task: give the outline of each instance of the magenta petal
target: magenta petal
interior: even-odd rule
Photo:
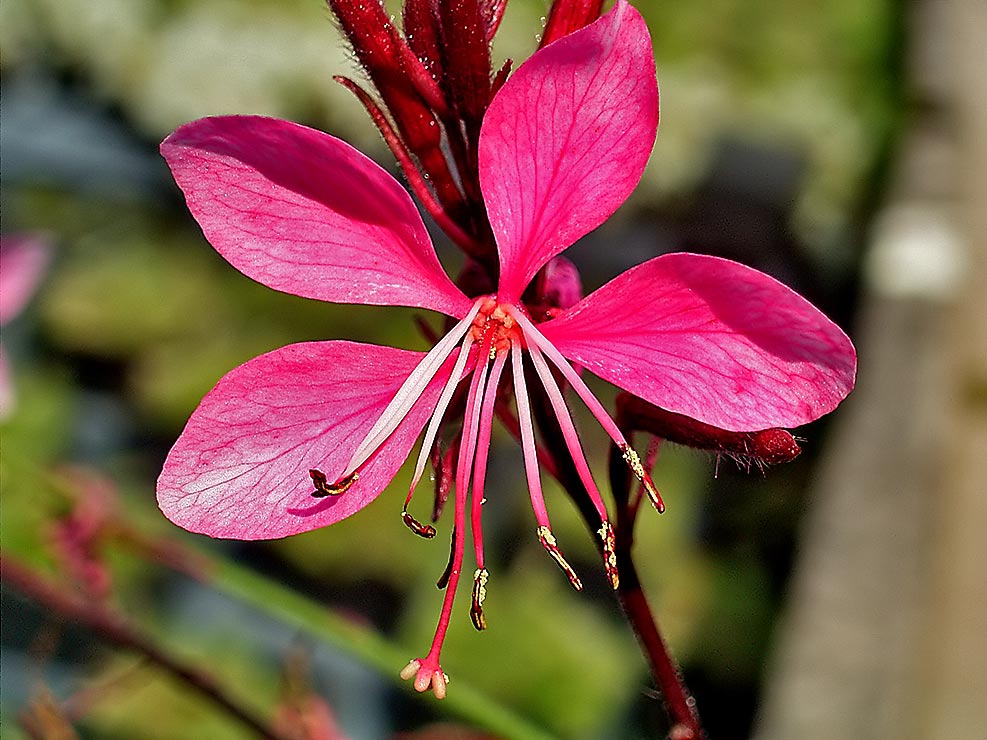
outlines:
[[[353,453],[405,379],[423,357],[421,353],[357,343],[332,341],[294,344],[253,359],[228,373],[202,401],[168,456],[157,484],[158,505],[169,519],[188,530],[217,537],[241,539],[277,538],[332,524],[368,505],[389,483],[405,459],[428,418],[453,364],[447,363],[400,426],[361,471],[359,479],[340,496],[315,500],[309,469],[320,469],[332,483],[344,470]]]
[[[291,122],[256,116],[230,116],[200,119],[180,127],[161,143],[161,151],[207,239],[227,260],[247,276],[280,291],[331,302],[422,307],[460,318],[472,305],[441,268],[421,218],[408,194],[393,177],[348,144],[327,134]]]
[[[767,275],[726,259],[685,253],[660,256],[623,273],[558,318],[539,326],[544,335],[568,358],[618,386],[658,406],[731,431],[753,431],[773,427],[794,427],[811,421],[834,409],[855,385],[856,353],[848,337],[806,299]]]
[[[545,47],[524,63],[497,94],[484,117],[479,146],[479,167],[481,186],[501,257],[500,295],[507,300],[517,299],[541,266],[607,219],[626,199],[637,184],[653,148],[658,120],[658,93],[650,37],[644,19],[623,0],[619,0],[612,11],[594,23]]]

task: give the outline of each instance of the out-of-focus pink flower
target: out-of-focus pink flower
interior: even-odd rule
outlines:
[[[32,234],[0,236],[0,327],[4,326],[22,312],[37,288],[45,272],[50,256],[49,244],[43,236]],[[0,419],[8,418],[13,409],[14,397],[10,370],[3,347],[0,343]]]
[[[458,388],[465,387],[465,408],[455,477],[453,547],[442,612],[431,650],[401,672],[420,691],[447,692],[439,655],[462,571],[468,518],[476,557],[471,616],[478,630],[486,626],[482,608],[489,575],[484,565],[481,512],[492,423],[501,385],[513,385],[528,485],[540,541],[578,589],[582,586],[555,542],[542,494],[525,368],[545,391],[581,479],[597,507],[607,576],[617,586],[612,528],[554,372],[564,377],[620,449],[658,508],[662,504],[637,454],[573,367],[574,363],[659,407],[726,430],[746,431],[804,424],[832,410],[853,387],[855,351],[843,332],[800,296],[762,273],[726,260],[693,254],[663,255],[629,270],[584,299],[549,315],[532,311],[522,298],[543,266],[610,216],[636,186],[653,147],[658,118],[658,94],[650,39],[644,20],[623,0],[593,24],[540,49],[501,87],[483,118],[478,151],[481,189],[500,257],[497,292],[470,298],[456,287],[440,266],[420,216],[402,186],[373,162],[335,137],[292,123],[260,117],[214,117],[184,125],[162,143],[162,151],[195,217],[212,245],[241,272],[275,289],[324,301],[419,307],[443,313],[457,322],[428,354],[341,341],[296,343],[252,360],[228,373],[201,402],[167,459],[157,487],[159,506],[172,521],[196,533],[243,539],[277,538],[332,524],[368,505],[387,486],[424,429],[424,438],[402,516],[412,531],[430,538],[436,530],[413,519],[407,508],[428,461],[438,429]]]

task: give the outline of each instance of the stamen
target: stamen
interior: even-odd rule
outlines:
[[[491,437],[494,410],[499,383],[507,357],[507,352],[501,352],[496,356],[487,383],[480,410],[480,421],[476,454],[474,465],[471,507],[471,525],[476,563],[480,570],[484,570],[484,560],[482,518],[482,506],[484,498],[485,477]]]
[[[609,521],[604,521],[602,526],[597,532],[601,539],[603,544],[604,561],[606,574],[611,586],[616,591],[619,587],[619,577],[617,567],[617,559],[615,549],[615,537],[613,527]]]
[[[621,431],[589,388],[559,351],[535,326],[520,310],[506,303],[505,308],[509,314],[517,320],[528,343],[530,351],[533,345],[540,349],[559,370],[586,405],[603,428],[620,449],[625,460],[638,480],[643,484],[651,502],[659,513],[663,512],[665,507],[649,473],[644,468],[636,452],[630,447]]]
[[[548,526],[539,526],[536,531],[539,541],[560,568],[566,575],[573,588],[577,591],[582,590],[583,586],[581,581],[578,576],[562,554],[555,538]]]
[[[311,495],[316,498],[322,498],[330,496],[337,496],[346,492],[359,478],[359,473],[354,471],[348,475],[341,478],[334,484],[329,483],[327,477],[322,471],[315,469],[310,469],[309,473],[316,490]]]
[[[619,446],[623,458],[627,463],[631,470],[642,485],[652,504],[658,513],[663,513],[665,509],[663,501],[649,473],[642,464],[636,451],[625,443]]]
[[[349,475],[369,459],[399,425],[410,411],[425,389],[441,368],[471,326],[474,319],[480,308],[481,301],[476,301],[469,313],[443,337],[412,371],[354,453],[343,475]]]
[[[538,525],[537,532],[540,542],[567,576],[574,589],[581,590],[583,585],[575,572],[563,557],[552,533],[541,487],[530,407],[522,364],[521,345],[515,340],[511,341],[512,367],[522,444],[522,448],[526,475],[532,507]]]
[[[407,506],[423,474],[441,422],[458,385],[465,376],[464,372],[473,340],[468,333],[461,347],[460,352],[453,370],[441,393],[435,409],[430,420],[420,449],[405,506]]]
[[[479,568],[474,573],[474,583],[472,595],[472,603],[470,613],[471,619],[475,628],[479,631],[485,630],[487,625],[484,614],[482,610],[482,605],[486,597],[486,587],[489,577],[488,571],[484,568]]]
[[[482,383],[485,379],[486,371],[476,372],[471,384],[465,413],[455,485],[455,511],[450,558],[447,568],[436,585],[445,590],[440,617],[429,653],[420,664],[415,681],[415,688],[422,692],[430,684],[436,696],[442,698],[445,694],[448,677],[441,671],[439,658],[451,616],[453,604],[461,573],[465,542],[465,512],[469,483],[469,473],[473,462],[472,458],[476,448],[478,428],[478,398],[483,396]]]
[[[596,508],[602,521],[606,521],[607,515],[605,505],[593,478],[581,446],[578,435],[561,391],[537,346],[529,345],[529,355],[551,403],[562,432],[566,445],[580,478]]]
[[[553,364],[557,367],[610,437],[619,445],[626,445],[626,440],[614,421],[569,363],[558,350],[519,309],[508,304],[505,309],[517,320],[530,347],[533,344],[538,347]]]
[[[436,529],[430,525],[423,524],[413,517],[407,510],[403,510],[402,515],[402,519],[405,524],[413,533],[426,539],[430,539],[436,536]]]

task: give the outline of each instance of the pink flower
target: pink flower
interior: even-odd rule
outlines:
[[[35,234],[6,235],[0,241],[0,326],[5,326],[22,312],[34,294],[46,270],[50,256],[49,244],[43,236]],[[6,419],[13,411],[14,397],[10,371],[2,345],[0,345],[0,419]]]
[[[401,675],[441,698],[447,687],[439,656],[464,563],[467,518],[472,529],[475,567],[471,617],[481,630],[487,581],[481,523],[487,457],[498,390],[513,385],[528,485],[540,542],[579,587],[555,540],[542,494],[525,372],[526,362],[548,396],[577,469],[599,512],[606,573],[617,587],[612,529],[553,370],[561,374],[620,448],[657,506],[661,503],[639,458],[572,365],[578,365],[659,407],[730,431],[802,425],[834,409],[854,385],[855,353],[847,337],[807,301],[768,276],[727,260],[692,254],[667,254],[633,268],[550,320],[527,307],[521,296],[543,266],[610,216],[635,188],[651,152],[658,122],[658,95],[649,35],[642,17],[623,0],[598,21],[539,50],[502,86],[483,118],[479,148],[480,184],[499,252],[500,274],[497,293],[470,298],[456,287],[440,266],[420,216],[403,187],[373,162],[337,138],[290,122],[249,116],[202,119],[179,128],[160,147],[211,245],[240,271],[274,289],[326,301],[428,308],[457,322],[428,354],[341,341],[294,344],[256,358],[228,373],[201,402],[167,459],[157,487],[160,509],[180,527],[217,537],[248,539],[276,538],[332,524],[365,507],[382,492],[425,431],[403,517],[423,537],[436,532],[407,513],[411,495],[424,471],[436,434],[457,387],[467,388],[454,491],[453,549],[439,625],[429,654],[411,662]]]

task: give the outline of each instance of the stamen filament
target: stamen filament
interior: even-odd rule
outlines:
[[[422,360],[410,374],[356,450],[341,478],[345,477],[354,472],[375,453],[410,411],[424,390],[439,371],[446,360],[469,329],[480,308],[480,301],[476,301],[467,315],[448,332]]]
[[[601,528],[598,532],[603,542],[605,572],[612,587],[616,590],[619,584],[614,546],[614,536],[604,502],[593,478],[580,443],[579,438],[561,391],[540,351],[535,345],[528,344],[529,355],[550,401],[558,421],[572,461],[583,484],[601,519]]]
[[[426,664],[439,665],[439,655],[447,632],[458,583],[461,575],[465,544],[465,511],[470,479],[470,473],[476,448],[479,423],[479,398],[483,396],[487,370],[487,365],[475,372],[471,384],[464,416],[462,439],[455,483],[455,509],[451,556],[447,569],[437,585],[445,590],[440,618],[429,654],[425,659]],[[488,340],[483,343],[484,352],[489,350]]]
[[[413,493],[423,474],[439,428],[446,411],[456,389],[465,376],[464,372],[473,342],[471,336],[467,334],[452,372],[442,391],[425,433],[406,500],[405,507],[410,503]]]
[[[471,529],[477,568],[485,570],[483,543],[482,520],[482,506],[484,501],[485,479],[492,429],[494,410],[500,379],[508,356],[506,352],[501,352],[496,355],[487,384],[480,411],[480,422],[476,455],[474,465],[471,507]]]
[[[553,559],[566,575],[575,590],[582,590],[582,582],[563,556],[551,531],[551,527],[541,487],[530,407],[523,370],[521,347],[519,341],[511,340],[512,366],[522,443],[522,447],[530,498],[538,527],[536,531],[539,541]]]
[[[530,349],[536,345],[559,370],[607,433],[620,449],[624,459],[645,490],[655,509],[661,514],[664,510],[664,503],[650,475],[641,463],[637,453],[630,446],[619,428],[589,388],[559,351],[535,326],[520,310],[506,303],[504,308],[518,323],[521,328]]]
[[[548,526],[548,517],[542,493],[529,401],[523,372],[521,346],[517,341],[511,341],[512,367],[521,436],[524,463],[529,492],[536,520],[541,525]]]
[[[600,516],[601,521],[607,521],[608,515],[601,495],[594,481],[579,440],[578,435],[561,391],[541,353],[535,346],[529,344],[528,349],[532,362],[546,392],[560,426],[565,442],[578,474]]]

